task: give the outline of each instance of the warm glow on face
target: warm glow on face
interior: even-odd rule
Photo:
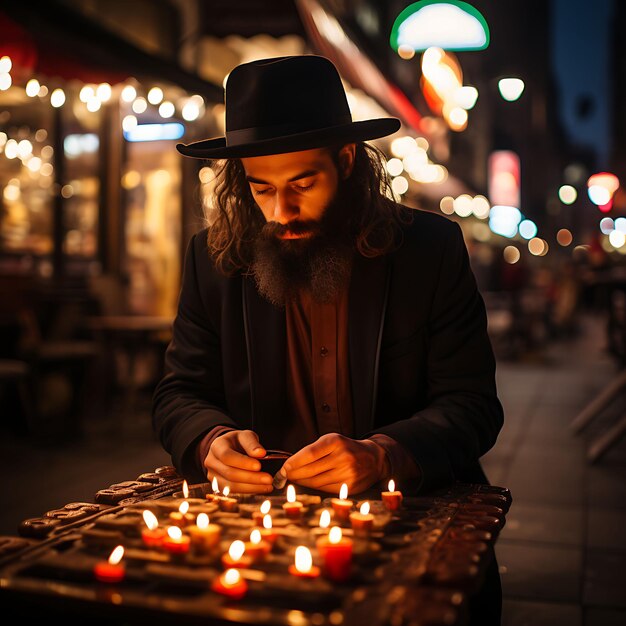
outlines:
[[[224,574],[224,582],[228,585],[234,585],[238,583],[241,579],[241,575],[237,568],[229,568]]]
[[[264,515],[268,514],[271,508],[271,503],[269,500],[265,500],[260,507],[260,512]]]
[[[254,544],[258,544],[261,542],[262,538],[260,531],[257,529],[253,529],[250,535],[250,542]]]
[[[145,523],[149,530],[154,530],[158,525],[158,520],[154,513],[149,510],[144,510],[142,515]]]
[[[296,501],[296,495],[295,488],[293,485],[289,485],[287,489],[287,502],[288,502],[292,503]]]
[[[229,549],[229,555],[233,561],[237,561],[241,559],[245,551],[245,545],[243,541],[239,540],[234,540]]]
[[[189,491],[188,484],[186,480],[184,480],[183,483],[182,489],[184,498],[188,498],[189,496]]]
[[[219,487],[218,482],[216,477],[214,477],[212,481],[212,489],[215,494],[219,493]]]
[[[328,528],[329,525],[331,520],[330,511],[326,509],[325,509],[321,512],[320,517],[319,524],[320,528]]]
[[[266,529],[271,529],[272,527],[272,519],[270,515],[266,513],[263,518],[263,527]]]
[[[207,528],[209,524],[209,518],[207,514],[205,513],[199,513],[196,520],[196,525],[200,528]]]
[[[340,542],[342,538],[342,532],[340,527],[338,526],[333,526],[330,531],[328,537],[330,543],[335,544]]]
[[[223,490],[223,495],[226,497],[228,497],[230,490],[229,486],[225,486]]]
[[[121,560],[124,554],[124,548],[122,545],[118,545],[111,553],[108,559],[108,562],[113,565],[118,564]]]
[[[361,505],[360,509],[360,513],[364,515],[368,515],[370,511],[370,506],[369,502],[365,502]]]
[[[180,539],[182,536],[182,530],[177,526],[169,526],[167,529],[167,533],[170,538],[173,539]]]
[[[346,483],[343,483],[340,489],[339,496],[340,499],[347,499],[348,493],[348,487]]]
[[[185,500],[180,504],[179,508],[179,512],[184,515],[185,514],[188,512],[190,506],[188,501],[186,500]]]
[[[305,546],[297,546],[295,553],[295,567],[298,571],[302,573],[306,573],[310,571],[312,566],[312,556],[310,550]]]
[[[392,479],[391,479],[388,484],[388,491],[392,492],[395,491],[395,481]]]

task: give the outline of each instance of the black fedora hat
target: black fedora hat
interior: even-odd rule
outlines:
[[[334,63],[322,56],[306,54],[262,59],[236,66],[228,76],[225,89],[226,129],[225,136],[208,139],[187,144],[177,144],[177,151],[186,156],[204,159],[234,158],[265,155],[305,150],[342,142],[350,143],[387,136],[397,131],[401,124],[397,118],[380,118],[361,121],[353,121],[341,79]]]

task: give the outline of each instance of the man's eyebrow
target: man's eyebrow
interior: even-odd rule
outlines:
[[[309,169],[311,170],[306,170],[294,176],[287,181],[292,182],[305,178],[316,175],[320,171],[316,169]],[[252,176],[247,175],[245,179],[249,182],[257,184],[271,184],[266,181],[262,180]]]

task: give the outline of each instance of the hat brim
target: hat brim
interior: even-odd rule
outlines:
[[[244,157],[261,156],[306,150],[323,147],[336,143],[343,142],[348,143],[379,138],[395,133],[401,126],[400,120],[396,118],[379,118],[330,127],[238,145],[226,146],[226,137],[221,137],[184,144],[180,143],[176,145],[176,149],[185,156],[202,159],[240,158]]]

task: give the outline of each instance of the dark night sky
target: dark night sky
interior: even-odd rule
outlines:
[[[610,146],[610,101],[609,50],[611,33],[610,24],[614,0],[553,0],[553,61],[556,78],[561,94],[561,113],[565,128],[573,142],[587,146],[591,145],[596,149],[598,169],[604,169],[607,165]]]

